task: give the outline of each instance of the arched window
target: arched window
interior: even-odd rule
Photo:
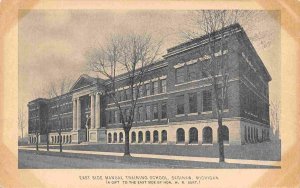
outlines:
[[[189,134],[189,143],[192,143],[197,144],[198,142],[198,132],[197,128],[193,127],[191,129],[190,127]]]
[[[207,143],[211,144],[213,139],[212,134],[212,128],[208,127],[204,127],[203,130],[203,144],[209,144]]]
[[[145,142],[150,142],[150,131],[146,131],[146,138]]]
[[[183,129],[182,128],[178,128],[180,129],[177,129],[176,135],[177,141],[177,143],[184,143],[185,141],[185,133]]]
[[[119,134],[119,142],[122,143],[123,141],[123,133],[121,131]]]
[[[223,125],[222,128],[222,133],[223,143],[229,143],[229,130],[227,126]]]
[[[142,143],[143,141],[143,132],[141,131],[139,131],[138,136],[138,143]]]
[[[132,132],[131,137],[131,143],[135,143],[136,141],[136,133],[134,132]]]
[[[153,143],[158,143],[158,132],[156,129],[153,133]]]
[[[69,141],[71,144],[72,140],[72,135],[68,136],[70,137]]]
[[[161,137],[162,143],[168,142],[167,141],[167,131],[165,130],[164,129],[161,133]]]
[[[112,136],[110,132],[108,135],[108,143],[111,143],[112,141]]]
[[[117,143],[117,134],[116,131],[113,135],[113,143]]]
[[[63,137],[63,142],[61,143],[65,143],[65,134]]]
[[[67,134],[66,139],[66,143],[69,143],[69,136]]]

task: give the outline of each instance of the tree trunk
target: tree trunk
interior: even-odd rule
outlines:
[[[21,129],[22,136],[21,134],[23,140],[23,126]]]
[[[49,133],[46,134],[47,144],[47,151],[49,151]]]
[[[38,140],[38,133],[36,133],[36,151],[39,151]]]
[[[60,148],[60,152],[62,152],[62,137],[60,132],[59,135],[59,140]]]
[[[129,133],[130,129],[124,129],[125,135],[125,145],[124,156],[130,156],[129,143]]]
[[[219,151],[219,162],[225,162],[224,149],[223,135],[222,124],[222,118],[219,117],[218,120],[218,135]]]

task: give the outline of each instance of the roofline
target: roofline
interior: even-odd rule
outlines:
[[[165,61],[165,59],[163,59],[146,66],[147,68],[148,66],[151,67],[146,71],[150,71],[165,67],[166,66],[168,65],[168,62]],[[130,76],[128,76],[129,72],[127,72],[120,74],[115,77],[115,81],[118,82],[126,79]],[[111,80],[107,79],[105,80],[104,81],[104,85],[106,85],[110,84]],[[139,69],[136,69],[136,71],[140,71],[141,68],[137,68]],[[149,66],[154,66],[152,67]]]
[[[233,24],[221,29],[216,31],[212,33],[206,34],[199,37],[180,44],[174,47],[167,49],[167,54],[162,57],[169,57],[188,50],[198,47],[207,43],[208,43],[209,35],[213,35],[217,40],[217,37],[222,33],[227,33],[231,34],[239,32],[244,29],[239,25],[241,24],[235,23],[237,24]]]

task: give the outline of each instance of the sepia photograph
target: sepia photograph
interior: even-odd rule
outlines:
[[[107,188],[128,187],[148,188],[153,187],[214,187],[218,188],[277,187],[297,188],[300,184],[300,178],[299,75],[300,0],[250,0],[224,1],[132,0],[0,0],[0,188],[103,187]]]
[[[280,11],[239,10],[191,10],[187,11],[155,10],[20,10],[19,14],[27,13],[20,21],[18,29],[19,55],[19,122],[20,126],[19,153],[19,168],[280,168],[281,151],[279,126],[280,94]]]

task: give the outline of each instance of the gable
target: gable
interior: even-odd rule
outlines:
[[[93,85],[94,83],[93,81],[89,79],[82,76],[75,82],[75,84],[71,87],[70,91],[76,90],[84,87]]]

